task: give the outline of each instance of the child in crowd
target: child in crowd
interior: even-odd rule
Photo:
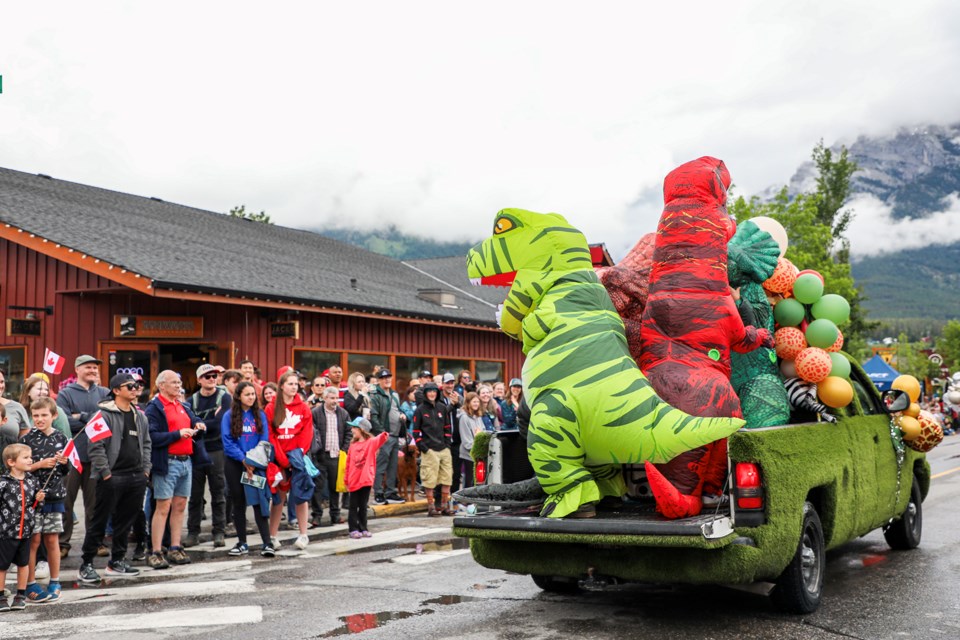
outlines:
[[[36,479],[28,473],[33,463],[30,446],[17,443],[5,447],[1,455],[6,473],[0,477],[0,589],[5,583],[7,570],[12,564],[17,566],[17,590],[11,603],[4,597],[0,597],[0,611],[23,610],[27,603],[26,591],[29,566],[31,537],[34,521],[35,504],[43,501],[45,496]]]
[[[374,437],[370,432],[372,425],[367,419],[358,417],[347,423],[352,429],[352,439],[348,452],[345,473],[345,483],[350,496],[348,517],[349,537],[354,539],[373,536],[367,529],[367,507],[375,475],[377,452],[390,435],[385,431]]]
[[[30,406],[34,428],[21,438],[21,443],[30,446],[33,462],[30,470],[41,487],[45,487],[46,498],[43,505],[37,507],[30,547],[30,561],[26,596],[31,603],[59,600],[61,591],[59,572],[60,566],[59,535],[63,530],[63,517],[66,493],[64,478],[68,471],[67,460],[61,454],[69,442],[64,434],[52,426],[58,415],[56,403],[50,397],[39,397]],[[42,542],[49,562],[50,580],[46,590],[36,582],[37,552]]]

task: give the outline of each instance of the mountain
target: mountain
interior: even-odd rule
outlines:
[[[944,209],[944,199],[960,191],[960,123],[946,126],[930,126],[901,129],[891,136],[879,137],[862,136],[848,146],[849,155],[860,167],[851,180],[851,195],[870,194],[891,208],[890,216],[893,220],[922,219]],[[852,273],[868,298],[864,305],[872,319],[922,318],[942,321],[960,316],[960,242],[950,242],[951,234],[943,234],[944,243],[859,258],[852,263]],[[788,184],[790,195],[815,190],[816,168],[811,160],[801,165]],[[905,228],[891,229],[891,233],[909,233],[909,225]],[[831,148],[838,153],[839,144]]]
[[[476,242],[450,242],[406,235],[392,225],[384,229],[372,230],[340,229],[315,229],[316,232],[331,238],[400,260],[412,260],[456,256],[464,256]]]

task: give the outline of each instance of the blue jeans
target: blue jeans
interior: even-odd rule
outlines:
[[[170,458],[168,462],[168,469],[166,474],[160,475],[154,472],[152,481],[154,500],[168,500],[175,496],[189,498],[192,487],[192,461],[188,460],[181,460]]]

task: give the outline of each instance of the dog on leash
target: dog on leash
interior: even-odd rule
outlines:
[[[407,502],[414,502],[417,483],[419,451],[414,444],[407,444],[400,449],[398,464],[398,491],[400,496]]]

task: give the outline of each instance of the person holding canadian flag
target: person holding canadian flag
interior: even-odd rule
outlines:
[[[144,385],[131,374],[115,374],[109,382],[112,399],[101,403],[98,410],[85,427],[85,433],[90,442],[88,451],[90,474],[97,482],[97,493],[92,524],[86,531],[82,549],[82,563],[78,573],[79,582],[90,584],[100,583],[100,576],[92,564],[98,550],[102,546],[108,520],[112,522],[113,530],[111,558],[106,567],[106,575],[118,577],[136,577],[140,572],[128,564],[125,559],[129,533],[138,514],[142,509],[147,483],[151,470],[152,445],[147,417],[134,406]]]

